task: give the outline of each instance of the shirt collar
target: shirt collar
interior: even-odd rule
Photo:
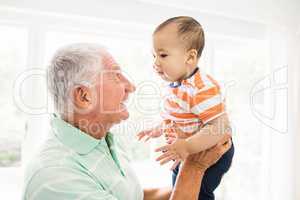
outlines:
[[[110,133],[107,134],[106,139],[104,138],[99,140],[92,137],[86,133],[77,128],[53,114],[51,117],[51,126],[54,133],[57,138],[65,145],[69,147],[75,151],[79,154],[87,154],[93,150],[97,145],[105,146],[107,145],[106,140],[107,140],[111,143],[113,143],[113,135]]]
[[[197,66],[192,73],[187,77],[183,80],[182,81],[181,83],[181,81],[173,82],[169,84],[169,87],[173,88],[177,88],[177,87],[181,86],[182,83],[183,82],[195,75],[199,69]]]

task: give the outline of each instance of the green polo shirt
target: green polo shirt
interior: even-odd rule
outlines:
[[[25,175],[25,181],[23,193],[23,200],[52,200],[56,199],[67,200],[143,200],[143,191],[135,174],[129,165],[128,161],[124,155],[118,151],[118,147],[115,145],[113,135],[109,132],[105,139],[98,140],[88,135],[70,124],[55,116],[51,117],[51,130],[49,136],[38,153],[28,166]]]

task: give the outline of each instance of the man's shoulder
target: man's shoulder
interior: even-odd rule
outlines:
[[[57,190],[58,192],[60,189],[71,190],[77,190],[78,188],[74,184],[74,180],[81,180],[83,181],[91,179],[87,174],[78,169],[69,166],[55,165],[48,165],[46,166],[37,168],[33,173],[31,173],[24,185],[23,192],[23,199],[30,199],[38,194],[42,197],[46,196],[50,193]]]
[[[76,168],[76,163],[72,158],[74,153],[64,146],[60,144],[56,141],[52,139],[50,139],[45,141],[45,142],[39,150],[30,160],[26,166],[24,180],[24,186],[26,187],[33,182],[38,185],[47,179],[56,177],[63,176],[62,172],[63,173],[67,171],[67,169],[72,169]],[[57,170],[63,168],[65,170]]]
[[[64,164],[71,158],[69,157],[74,157],[75,153],[74,151],[61,143],[55,138],[54,137],[46,140],[38,151],[34,156],[30,163],[31,166],[36,166],[42,168],[52,166],[59,166],[62,164],[66,165]]]

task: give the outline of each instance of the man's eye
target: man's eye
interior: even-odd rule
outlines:
[[[123,76],[122,75],[121,73],[116,73],[116,77],[120,80],[121,80]]]
[[[163,58],[167,57],[169,55],[165,54],[161,54],[160,56]]]

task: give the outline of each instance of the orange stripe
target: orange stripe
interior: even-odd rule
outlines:
[[[194,85],[190,83],[189,83],[187,79],[186,79],[182,81],[182,84],[188,87],[194,87]]]
[[[196,73],[194,77],[195,86],[199,89],[203,88],[205,86],[201,77],[200,73]]]
[[[220,86],[217,81],[213,79],[210,75],[207,75],[208,79],[215,85],[216,85],[217,88],[220,89]]]
[[[177,88],[173,88],[175,89],[172,89],[173,94],[177,96],[175,97],[177,97],[185,102],[189,105],[192,103],[193,99],[187,92],[182,91]]]
[[[181,108],[178,103],[174,102],[169,99],[167,99],[167,102],[169,106],[176,109],[180,109]]]
[[[192,113],[170,113],[171,116],[182,119],[193,119],[198,117],[198,116]]]
[[[213,107],[208,109],[201,114],[200,113],[199,117],[204,123],[208,120],[219,114],[224,112],[225,111],[225,107],[224,103],[221,103]]]
[[[219,88],[215,87],[213,87],[209,89],[198,93],[194,96],[193,101],[190,102],[192,102],[191,107],[195,107],[194,106],[199,104],[206,100],[207,100],[219,94],[220,92]]]
[[[171,124],[171,120],[169,119],[165,119],[164,122],[165,125]]]

